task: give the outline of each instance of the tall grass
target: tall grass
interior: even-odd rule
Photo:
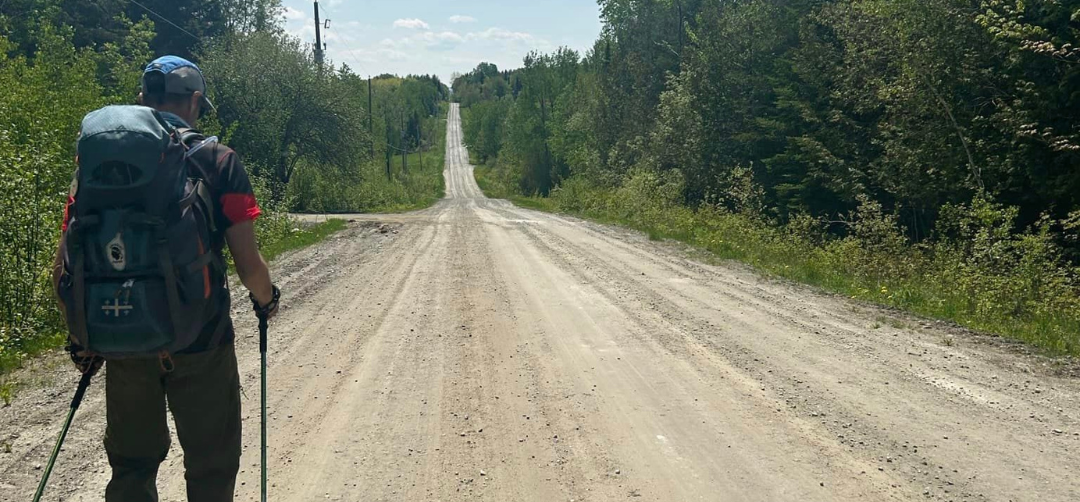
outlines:
[[[288,188],[289,197],[296,201],[294,208],[297,212],[318,213],[378,213],[401,212],[428,207],[443,197],[445,188],[442,173],[443,150],[433,148],[423,153],[423,165],[420,161],[421,154],[415,153],[408,155],[408,172],[403,170],[398,156],[391,165],[391,175],[387,177],[385,163],[369,163],[358,168],[358,173],[345,179],[340,176],[309,166],[301,166]]]
[[[513,190],[514,183],[512,179],[506,175],[506,171],[497,166],[497,162],[493,161],[475,167],[474,176],[479,187],[487,197],[492,198],[509,200],[518,206],[545,211],[555,212],[560,209],[555,199],[541,197],[521,195]]]
[[[332,219],[312,225],[306,225],[298,224],[290,229],[289,233],[276,241],[263,243],[260,247],[261,253],[266,260],[271,260],[288,251],[300,249],[316,244],[331,235],[346,228],[346,222],[341,219]]]

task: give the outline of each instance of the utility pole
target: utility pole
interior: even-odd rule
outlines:
[[[418,149],[420,164],[420,170],[422,171],[424,168],[422,153],[423,151],[422,137],[423,119],[421,119],[418,129],[417,139],[418,143]]]
[[[314,54],[317,65],[321,68],[323,63],[323,47],[321,39],[321,24],[319,14],[319,7],[318,0],[314,0],[314,15],[316,35],[316,41]]]
[[[402,158],[403,174],[407,176],[408,173],[407,168],[407,148],[405,142],[406,135],[405,128],[404,112],[402,112],[401,117],[401,129],[400,142]]]
[[[388,141],[386,148],[386,173],[388,181],[392,181],[392,170],[391,159],[390,144]]]
[[[372,79],[369,74],[368,85],[368,117],[369,135],[371,138],[371,147],[370,153],[373,160],[374,157],[374,143],[373,128],[372,115],[373,111],[372,104]]]
[[[679,54],[681,58],[683,47],[683,39],[685,28],[683,16],[683,9],[681,1],[678,1],[677,4],[678,9],[679,25]]]

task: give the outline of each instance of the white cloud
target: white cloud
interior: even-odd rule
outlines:
[[[550,52],[564,44],[583,51],[591,46],[601,28],[599,9],[594,1],[568,2],[564,10],[580,9],[570,20],[560,20],[557,24],[575,24],[574,36],[562,36],[562,30],[552,30],[540,17],[550,2],[520,2],[514,5],[513,21],[500,22],[485,11],[466,3],[426,2],[424,6],[445,7],[432,9],[407,9],[420,4],[416,2],[399,2],[401,9],[384,10],[390,2],[362,2],[355,0],[319,0],[321,17],[334,19],[329,30],[322,30],[323,41],[327,43],[327,59],[338,65],[346,62],[356,73],[378,75],[383,73],[410,74],[435,73],[445,80],[455,71],[470,71],[479,61],[488,61],[507,69],[520,67],[524,56],[531,51]],[[287,33],[299,37],[305,48],[310,51],[314,41],[314,24],[311,0],[282,0],[281,18]],[[383,17],[366,8],[375,5],[375,10],[393,17]]]
[[[479,61],[487,61],[497,64],[501,68],[514,68],[520,66],[523,57],[531,50],[548,51],[554,50],[555,45],[545,39],[529,33],[495,27],[474,32],[465,33],[453,31],[421,30],[395,37],[382,38],[371,45],[370,53],[379,59],[379,63],[363,63],[369,67],[387,68],[378,72],[386,71],[403,74],[425,72],[430,68],[445,79],[452,71],[470,69]]]
[[[464,41],[463,37],[457,33],[448,31],[445,31],[434,35],[434,40],[455,42],[459,43]]]
[[[505,41],[528,42],[533,41],[535,37],[529,33],[519,32],[515,32],[501,28],[490,28],[481,32],[467,33],[466,40],[494,40]]]
[[[454,32],[445,31],[437,34],[430,32],[424,33],[422,39],[430,50],[443,51],[450,51],[456,49],[458,45],[464,42],[464,37]]]
[[[381,49],[376,52],[381,58],[391,62],[396,62],[407,61],[410,59],[408,54],[403,52],[391,49]]]
[[[306,18],[306,14],[304,12],[294,8],[286,6],[283,13],[283,17],[288,21],[302,20]]]
[[[433,25],[420,18],[401,18],[391,26],[384,24],[375,27],[370,23],[342,17],[340,13],[335,13],[331,29],[322,31],[323,40],[328,43],[326,57],[336,65],[346,64],[355,72],[363,75],[388,73],[401,75],[427,73],[438,74],[446,84],[453,71],[468,71],[480,61],[492,62],[503,68],[521,67],[523,57],[532,49],[547,53],[558,46],[537,33],[497,27],[489,28],[481,24],[449,23],[444,16]],[[308,48],[314,40],[314,22],[312,14],[293,2],[295,9],[287,9],[283,12],[287,33],[299,37]]]
[[[399,19],[393,22],[393,28],[419,29],[429,29],[429,24],[419,19],[412,18],[414,19]]]
[[[378,43],[382,47],[392,49],[406,49],[413,50],[424,49],[438,51],[447,51],[452,50],[466,41],[465,37],[455,32],[449,31],[436,32],[430,31],[424,31],[409,36],[397,39],[384,38]]]

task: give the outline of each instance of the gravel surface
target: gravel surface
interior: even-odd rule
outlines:
[[[404,215],[349,215],[350,227],[321,244],[283,257],[273,265],[286,305],[271,327],[269,419],[271,499],[302,501],[603,501],[641,498],[650,501],[818,501],[941,500],[1066,502],[1080,500],[1075,468],[1080,465],[1080,386],[1063,362],[1023,353],[1010,344],[760,277],[738,265],[706,265],[680,246],[649,241],[638,233],[523,209],[484,197],[471,177],[455,104],[448,119],[447,198],[431,209]],[[76,377],[56,356],[43,358],[18,376],[29,385],[0,419],[0,501],[29,500],[64,414]],[[104,427],[103,388],[95,385],[80,411],[46,497],[50,500],[100,500],[109,474],[100,440]],[[244,393],[245,447],[237,500],[258,500],[258,357],[254,319],[238,301],[238,344]],[[182,452],[175,448],[160,472],[162,500],[183,500]]]

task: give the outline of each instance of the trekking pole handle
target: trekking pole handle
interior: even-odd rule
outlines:
[[[260,352],[263,353],[267,352],[268,338],[268,316],[259,313],[258,318],[259,322],[260,342]]]
[[[281,294],[280,289],[276,286],[272,286],[273,293],[271,301],[266,305],[260,305],[254,295],[250,295],[254,310],[259,320],[260,342],[260,352],[266,353],[267,347],[267,339],[268,321],[270,314],[277,309]]]
[[[272,299],[265,305],[261,305],[258,300],[253,294],[249,293],[249,297],[252,303],[255,313],[260,317],[267,317],[277,309],[281,295],[281,290],[276,285],[272,285]]]

